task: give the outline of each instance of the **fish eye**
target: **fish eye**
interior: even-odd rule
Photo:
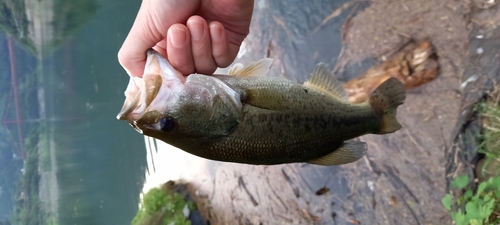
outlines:
[[[174,129],[176,124],[174,119],[170,117],[162,117],[159,122],[160,128],[161,130],[165,132],[169,132],[173,130]]]

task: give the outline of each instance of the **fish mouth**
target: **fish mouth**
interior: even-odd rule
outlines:
[[[178,94],[182,88],[186,80],[186,79],[179,71],[172,67],[170,63],[159,53],[152,49],[147,51],[147,58],[144,72],[142,78],[131,76],[125,93],[126,98],[122,107],[116,118],[120,120],[126,120],[130,122],[133,122],[141,119],[144,114],[150,111],[164,111],[178,98]]]

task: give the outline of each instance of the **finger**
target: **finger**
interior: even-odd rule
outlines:
[[[190,32],[191,38],[191,43],[192,53],[195,70],[197,73],[206,74],[212,74],[216,69],[216,65],[214,60],[212,56],[212,50],[209,30],[206,21],[202,17],[198,16],[194,16],[187,20],[187,26]]]
[[[169,29],[167,35],[167,53],[168,59],[172,66],[181,72],[182,74],[187,75],[194,73],[194,66],[191,47],[190,36],[189,31],[187,27],[181,24],[173,24]]]
[[[146,52],[150,47],[155,45],[162,38],[155,37],[151,32],[147,32],[144,30],[147,18],[141,16],[143,8],[142,7],[131,29],[118,53],[118,61],[127,72],[131,76],[141,77],[143,72],[146,60]]]
[[[230,45],[227,39],[226,32],[224,27],[221,23],[214,21],[209,24],[212,51],[212,55],[218,67],[226,67],[230,65],[234,59],[237,53],[231,52]]]
[[[158,43],[152,48],[166,58],[169,58],[167,57],[166,46],[166,37],[165,39]]]
[[[146,51],[150,48],[156,45],[160,41],[165,40],[165,36],[169,27],[176,23],[181,23],[187,20],[188,16],[192,15],[198,7],[199,0],[167,1],[155,0],[144,0],[142,3],[131,29],[118,53],[118,58],[119,62],[127,71],[129,75],[141,77],[143,72],[146,60]]]

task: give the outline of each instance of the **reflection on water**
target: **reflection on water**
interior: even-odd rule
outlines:
[[[56,48],[63,42],[82,27],[95,13],[98,7],[96,0],[75,0],[71,1],[57,0],[32,0],[18,1],[6,0],[0,2],[0,8],[2,8],[2,14],[0,14],[0,22],[3,30],[18,41],[26,50],[41,58],[43,50],[45,51]]]
[[[0,103],[6,109],[3,117],[2,138],[1,153],[10,157],[21,146],[27,154],[24,160],[13,160],[1,165],[2,175],[5,171],[10,176],[1,176],[2,196],[9,196],[8,200],[15,203],[15,210],[2,198],[1,207],[0,221],[4,221],[9,214],[19,224],[49,224],[55,222],[59,224],[128,224],[135,214],[143,181],[146,157],[142,138],[124,124],[115,120],[115,114],[123,99],[123,87],[127,84],[126,75],[116,61],[116,53],[133,20],[129,15],[134,15],[140,3],[133,1],[100,1],[98,7],[95,1],[84,0],[72,1],[44,0],[40,1],[0,1],[4,13],[0,15],[3,31],[0,35],[0,54],[2,66],[0,71],[2,97]],[[15,55],[8,55],[7,47],[13,47]],[[18,176],[8,182],[4,178]],[[14,100],[13,93],[19,94],[19,98]],[[6,42],[8,38],[15,40],[10,44]],[[13,83],[13,76],[17,78],[17,85]],[[20,172],[24,165],[24,174]]]

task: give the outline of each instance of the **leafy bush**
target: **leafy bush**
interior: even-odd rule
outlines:
[[[131,225],[167,225],[171,224],[182,225],[191,225],[190,221],[186,219],[183,211],[185,207],[191,208],[191,204],[186,201],[183,195],[171,190],[164,188],[153,188],[144,195],[141,206],[133,220]]]
[[[452,219],[454,220],[457,225],[497,225],[500,221],[500,177],[492,177],[488,180],[480,183],[475,194],[474,195],[473,190],[469,189],[457,200],[457,205],[465,205],[465,209],[459,208],[456,210],[452,210],[452,197],[449,193],[442,198],[442,203],[447,210],[450,211]],[[454,179],[451,187],[463,189],[469,184],[469,177],[466,175],[461,175]]]
[[[144,197],[144,206],[146,213],[152,214],[159,210],[165,206],[167,205],[167,196],[161,189],[157,188],[154,188],[148,192]]]

